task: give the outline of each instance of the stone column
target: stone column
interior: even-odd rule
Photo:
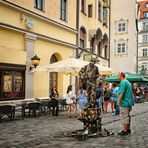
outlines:
[[[32,66],[31,63],[31,59],[35,54],[34,47],[36,39],[36,35],[34,35],[30,33],[26,33],[24,39],[25,37],[25,43],[26,57],[27,61],[26,66],[26,79],[25,83],[26,81],[25,88],[25,98],[32,98],[34,93],[34,89],[33,91],[34,85],[34,74],[30,72],[30,66]]]

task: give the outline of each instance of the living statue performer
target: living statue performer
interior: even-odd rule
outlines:
[[[97,59],[92,59],[90,63],[87,65],[81,68],[80,73],[79,71],[79,76],[81,80],[82,84],[81,84],[83,87],[84,88],[87,90],[88,96],[88,101],[90,102],[92,101],[95,94],[96,82],[96,80],[99,76],[99,71],[97,66],[95,66],[96,60]]]
[[[84,112],[82,116],[82,118],[78,119],[84,123],[84,130],[88,130],[88,133],[94,133],[100,131],[101,131],[101,112],[98,107],[97,109],[96,100],[96,81],[99,76],[99,71],[97,66],[95,66],[96,60],[97,59],[92,59],[90,63],[87,65],[81,68],[80,73],[79,71],[79,76],[81,80],[82,84],[81,84],[83,88],[87,90],[88,96],[88,103],[87,105],[88,107]]]

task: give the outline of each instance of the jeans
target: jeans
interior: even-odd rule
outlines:
[[[96,100],[97,104],[97,107],[100,109],[102,109],[102,97],[100,97]]]

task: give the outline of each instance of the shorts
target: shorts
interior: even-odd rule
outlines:
[[[120,107],[120,114],[121,122],[123,125],[126,124],[130,124],[131,117],[130,116],[130,112],[132,108],[130,107]]]

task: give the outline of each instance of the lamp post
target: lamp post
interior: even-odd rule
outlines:
[[[31,59],[32,65],[35,67],[30,67],[30,70],[32,70],[32,68],[36,68],[39,64],[40,63],[40,59],[35,53],[35,57],[34,55]]]

